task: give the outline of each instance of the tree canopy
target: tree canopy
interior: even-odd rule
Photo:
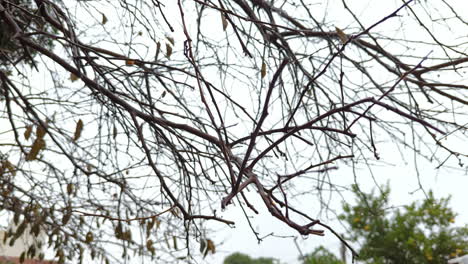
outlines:
[[[245,254],[239,253],[233,253],[225,258],[223,264],[270,264],[279,263],[272,258],[252,258],[249,256]]]
[[[344,262],[339,259],[331,252],[324,247],[320,246],[316,248],[315,247],[314,251],[309,254],[308,254],[302,259],[302,263],[305,264],[344,264]]]
[[[0,206],[17,225],[44,231],[59,263],[69,259],[102,261],[116,264],[139,256],[167,262],[190,261],[216,252],[217,243],[210,232],[213,222],[233,226],[236,221],[224,217],[223,212],[235,206],[241,206],[247,222],[264,209],[293,232],[303,235],[325,235],[325,230],[347,243],[332,227],[316,218],[325,193],[348,190],[333,173],[342,169],[384,164],[382,142],[389,142],[441,167],[463,166],[467,153],[458,143],[466,138],[466,106],[467,24],[461,15],[463,3],[440,1],[378,1],[379,9],[371,10],[351,1],[181,0],[174,1],[118,0],[114,1],[0,0]],[[7,231],[6,242],[14,241],[25,228]],[[354,169],[349,176],[358,182],[359,178]],[[29,250],[28,256],[35,255],[36,250]],[[263,238],[252,228],[259,241]]]
[[[387,264],[398,263],[424,263],[445,264],[450,259],[468,253],[468,225],[460,227],[455,226],[456,213],[448,206],[449,198],[436,199],[431,191],[423,202],[414,202],[401,208],[390,208],[389,197],[390,190],[388,186],[384,187],[380,193],[362,193],[355,185],[354,190],[356,197],[356,205],[344,204],[344,213],[340,216],[349,225],[350,231],[348,236],[350,240],[357,242],[361,245],[358,259],[363,260],[367,263]]]

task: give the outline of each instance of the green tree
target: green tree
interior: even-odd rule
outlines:
[[[386,185],[378,195],[373,192],[367,194],[361,192],[355,185],[353,189],[356,196],[356,206],[345,203],[343,207],[345,212],[341,217],[350,227],[349,238],[353,241],[361,243],[358,259],[374,264],[387,263],[447,263],[448,259],[468,253],[468,226],[462,227],[454,227],[456,214],[448,205],[450,198],[436,199],[431,190],[424,202],[414,202],[402,208],[395,209],[390,207],[388,198],[390,193],[390,188]]]
[[[319,246],[311,253],[305,256],[303,260],[303,264],[342,264],[344,263],[340,260],[331,252],[324,247],[323,246]]]
[[[254,259],[249,256],[245,254],[239,253],[234,253],[225,258],[225,259],[223,263],[226,264],[271,264],[278,263],[276,259],[270,258],[265,258],[263,257]]]

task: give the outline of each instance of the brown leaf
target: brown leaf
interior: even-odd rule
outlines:
[[[67,208],[67,210],[65,214],[63,215],[62,220],[62,225],[66,225],[70,219],[72,215],[71,209],[69,208]]]
[[[103,24],[103,25],[107,23],[108,20],[104,13],[102,13],[102,19],[101,24]]]
[[[266,63],[264,62],[262,62],[261,73],[261,78],[263,79],[266,75]]]
[[[114,140],[117,136],[118,130],[117,132],[117,128],[114,124],[113,131],[113,138]]]
[[[177,241],[177,240],[176,236],[173,236],[173,245],[175,250],[178,250]]]
[[[2,164],[0,168],[0,177],[7,169],[11,174],[13,176],[17,175],[16,174],[16,170],[13,164],[8,160],[4,160],[1,162]]]
[[[166,57],[169,59],[172,54],[172,46],[168,43],[166,43]]]
[[[90,172],[93,170],[94,166],[92,164],[88,163],[86,166],[87,171]]]
[[[36,135],[38,139],[43,139],[46,133],[46,129],[41,125],[38,125],[37,129],[36,130]]]
[[[28,125],[27,127],[26,125],[26,131],[24,132],[24,136],[27,141],[30,137],[32,132],[33,127],[32,125]]]
[[[127,66],[131,66],[135,64],[135,60],[127,59],[125,62]]]
[[[146,243],[146,246],[149,251],[152,251],[153,247],[154,249],[153,245],[153,241],[150,239],[148,239]]]
[[[67,194],[70,195],[71,195],[74,189],[74,185],[72,183],[68,183],[70,184],[67,184]]]
[[[166,36],[167,40],[173,45],[175,44],[174,38],[172,37]]]
[[[70,80],[73,82],[78,80],[80,78],[78,76],[73,73],[70,73]]]
[[[86,235],[85,243],[86,242],[88,244],[92,242],[93,242],[94,238],[94,237],[93,233],[89,231]]]
[[[159,42],[156,43],[156,48],[155,61],[157,61],[159,53],[160,53],[161,45],[161,43]]]
[[[25,159],[26,161],[30,161],[35,160],[40,150],[44,148],[45,146],[45,141],[41,138],[38,137],[34,142],[29,153],[28,154]]]
[[[211,251],[212,255],[213,254],[217,251],[216,250],[214,243],[211,239],[207,239],[207,251]]]
[[[73,141],[75,142],[80,138],[82,130],[83,130],[83,122],[80,118],[76,125]]]
[[[348,37],[347,36],[340,28],[336,27],[335,27],[337,34],[340,39],[342,43],[343,44],[344,44],[348,41]]]
[[[226,31],[228,24],[228,22],[225,15],[221,13],[221,17],[223,29],[223,31]]]
[[[26,252],[22,252],[19,258],[19,263],[24,263],[25,259],[25,256]]]

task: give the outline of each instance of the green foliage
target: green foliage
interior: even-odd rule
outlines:
[[[413,203],[400,209],[390,209],[388,198],[390,190],[386,185],[378,196],[373,193],[367,194],[360,192],[357,187],[353,187],[357,198],[357,206],[352,206],[347,203],[343,206],[345,213],[339,217],[348,223],[351,229],[349,238],[353,241],[359,241],[362,245],[359,254],[359,259],[369,263],[424,263],[445,264],[451,258],[468,253],[468,226],[462,227],[454,227],[456,214],[448,207],[449,198],[436,199],[432,192],[428,192],[428,198],[421,203]]]
[[[342,264],[344,263],[340,260],[332,253],[328,250],[322,246],[318,246],[312,253],[305,256],[303,260],[303,264]]]
[[[225,259],[223,263],[226,264],[273,264],[278,262],[275,259],[271,258],[260,258],[254,259],[249,256],[245,254],[239,253],[234,253],[225,258]]]

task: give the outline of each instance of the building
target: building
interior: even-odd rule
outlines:
[[[448,261],[448,264],[468,264],[468,255],[465,255],[463,256],[457,258],[451,259]]]
[[[35,246],[37,250],[36,256],[38,256],[42,251],[40,244],[40,241],[42,241],[44,236],[43,234],[36,237],[30,234],[29,228],[27,228],[19,238],[15,240],[14,244],[11,247],[9,244],[10,240],[8,238],[5,242],[5,236],[7,235],[7,231],[0,231],[0,264],[15,264],[20,263],[20,257],[22,253],[28,251],[31,245]],[[24,259],[23,264],[53,264],[57,262],[49,261],[39,260],[39,257],[31,259]],[[13,224],[9,227],[14,229],[16,228]]]

